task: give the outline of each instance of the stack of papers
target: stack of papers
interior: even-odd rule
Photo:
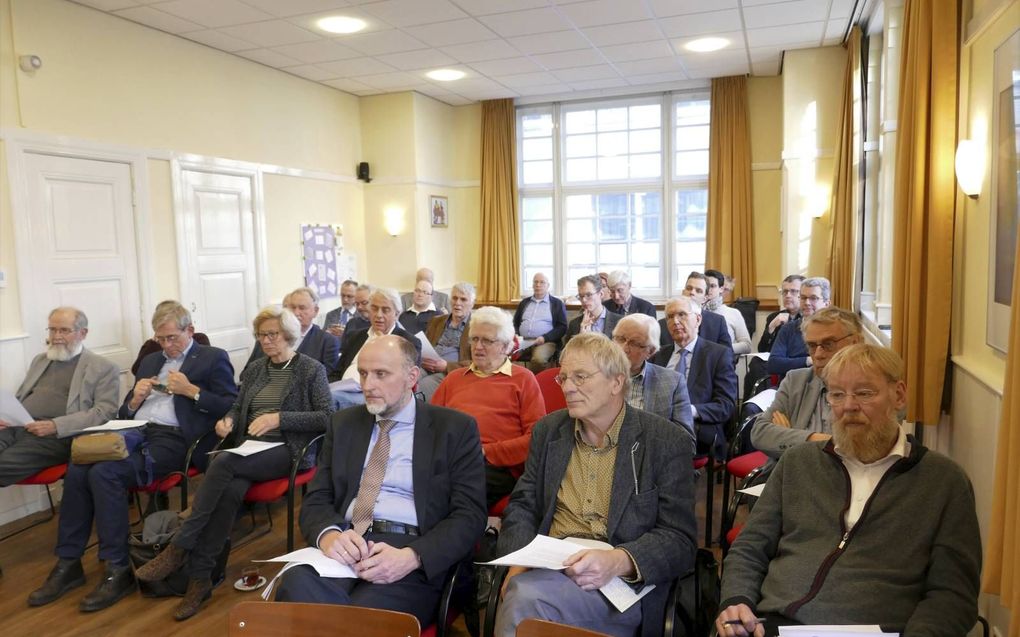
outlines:
[[[236,447],[228,449],[221,449],[208,452],[209,455],[225,452],[235,454],[241,456],[250,456],[284,444],[283,442],[267,442],[251,440],[247,440],[243,443]]]
[[[116,431],[141,427],[147,425],[147,421],[143,420],[111,420],[104,424],[85,428],[81,432],[111,431]]]
[[[863,635],[892,635],[898,637],[899,633],[883,633],[878,625],[817,625],[813,626],[779,626],[779,637],[859,637]]]
[[[761,483],[763,484],[756,485],[743,489],[739,489],[738,492],[754,497],[760,497],[765,487],[765,483]]]
[[[305,565],[312,566],[321,577],[338,578],[358,578],[351,568],[326,556],[317,547],[308,547],[267,560],[252,560],[256,562],[285,562],[286,564],[268,584],[262,594],[263,600],[268,600],[277,580],[288,570],[296,566]]]
[[[0,420],[6,422],[8,426],[17,427],[23,427],[27,424],[35,420],[27,411],[22,404],[10,390],[0,390]]]

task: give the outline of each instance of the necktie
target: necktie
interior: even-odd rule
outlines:
[[[351,313],[347,310],[343,308],[341,315],[341,326],[344,328],[351,317]]]
[[[688,356],[689,352],[684,348],[681,352],[680,359],[677,366],[677,370],[685,384],[687,382],[688,362]]]
[[[380,420],[378,439],[370,455],[369,461],[363,472],[352,516],[352,527],[359,535],[363,535],[371,525],[375,502],[379,494],[385,473],[390,451],[390,441],[389,432],[396,423],[392,420]]]

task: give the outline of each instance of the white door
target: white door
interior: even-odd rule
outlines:
[[[20,218],[28,220],[30,246],[25,247],[29,254],[31,291],[22,291],[33,298],[27,306],[25,329],[42,350],[48,312],[56,306],[74,306],[85,312],[89,321],[89,331],[85,344],[89,349],[114,361],[122,371],[130,369],[142,342],[138,264],[136,248],[131,166],[125,163],[58,156],[26,151],[24,159],[28,214]]]
[[[254,177],[183,168],[180,172],[181,205],[176,207],[182,303],[192,311],[196,330],[208,334],[211,344],[228,352],[237,375],[242,370],[253,344],[251,322],[258,310],[258,281],[256,263],[256,232],[253,202]]]

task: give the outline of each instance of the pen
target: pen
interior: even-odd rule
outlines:
[[[635,453],[639,446],[639,442],[635,441],[635,442],[631,449],[631,456],[632,472],[634,481],[635,495],[639,495],[639,485],[637,471],[636,466]]]
[[[741,620],[728,620],[723,622],[723,625],[742,625],[744,622]],[[755,618],[754,621],[755,624],[761,624],[766,622],[766,618]]]

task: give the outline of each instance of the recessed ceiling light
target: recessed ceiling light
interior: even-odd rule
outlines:
[[[429,72],[425,75],[431,79],[445,82],[458,80],[464,77],[465,73],[463,71],[452,69],[438,69]]]
[[[723,38],[711,37],[707,37],[694,40],[684,45],[685,49],[695,52],[710,52],[722,49],[730,44],[729,40]]]
[[[344,16],[329,16],[318,20],[316,24],[319,28],[330,33],[343,34],[348,34],[357,32],[363,30],[366,26],[365,20]]]

